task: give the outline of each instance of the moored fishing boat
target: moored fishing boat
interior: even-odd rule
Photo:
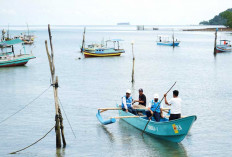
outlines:
[[[173,41],[169,40],[169,36],[165,36],[159,35],[158,38],[157,42],[156,40],[157,44],[157,45],[170,46],[174,46],[172,45],[177,46],[179,46],[180,43],[181,42],[176,39],[175,41],[173,38]]]
[[[113,40],[108,40],[106,41],[106,45],[100,44],[94,44],[88,45],[88,47],[87,48],[83,48],[83,52],[86,58],[87,57],[104,57],[115,56],[119,56],[123,53],[125,53],[124,49],[120,49],[119,41],[124,41],[120,39],[111,39]],[[114,45],[114,47],[112,48],[108,48],[107,45],[108,42],[112,42]],[[119,44],[118,45],[117,49],[116,47],[115,49],[115,43]]]
[[[23,44],[24,50],[24,54],[21,54],[21,51],[20,54],[15,54],[14,50],[14,46],[12,45],[19,44],[25,43],[21,40],[19,39],[15,39],[13,40],[0,42],[0,44],[4,44],[12,46],[11,47],[11,51],[9,52],[7,52],[8,48],[4,48],[6,49],[6,52],[2,52],[0,55],[0,67],[6,67],[21,66],[27,64],[27,62],[31,59],[37,58],[32,54],[26,54],[26,53],[24,45]]]
[[[218,45],[216,45],[216,49],[217,53],[227,52],[231,52],[232,51],[232,47],[229,40],[220,40],[220,44]]]
[[[97,117],[100,122],[105,125],[110,124],[116,122],[116,118],[120,118],[129,124],[140,130],[144,131],[146,133],[158,138],[173,142],[181,142],[185,137],[188,133],[191,128],[191,127],[196,120],[197,118],[195,115],[182,118],[170,121],[166,118],[161,118],[160,122],[156,122],[153,118],[150,122],[146,116],[136,116],[130,112],[126,112],[121,110],[117,104],[117,110],[119,110],[119,117],[113,117],[108,120],[104,121],[100,114],[104,109],[102,111],[98,110]],[[140,108],[140,112],[144,112],[142,113],[145,114],[145,110]]]
[[[30,34],[29,27],[27,23],[27,27],[28,31],[27,34],[20,33],[22,34],[18,36],[13,37],[16,39],[19,39],[25,42],[23,43],[29,45],[30,45],[34,43],[35,35]]]

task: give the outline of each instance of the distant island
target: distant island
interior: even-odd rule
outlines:
[[[227,10],[220,13],[218,14],[220,15],[216,15],[213,19],[211,19],[208,21],[203,21],[198,24],[203,25],[222,25],[226,26],[230,28],[232,28],[232,8],[228,9]]]
[[[122,23],[117,23],[117,25],[130,25],[130,23],[129,22],[126,22]]]

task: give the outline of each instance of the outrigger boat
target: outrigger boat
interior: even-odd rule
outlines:
[[[119,41],[124,41],[120,39],[111,39],[113,40],[108,40],[106,41],[106,45],[100,44],[94,44],[88,45],[88,48],[83,48],[83,52],[86,58],[87,57],[104,57],[115,56],[119,56],[123,53],[125,53],[124,49],[120,49]],[[113,42],[114,46],[113,48],[108,48],[107,46],[108,42]],[[118,45],[117,49],[116,47],[115,49],[115,43],[119,44]]]
[[[136,107],[137,110],[143,113],[143,116],[137,116],[131,113],[123,111],[119,105],[117,105],[116,108],[110,108],[109,110],[119,110],[119,117],[112,117],[108,120],[105,121],[101,116],[101,113],[108,110],[108,108],[98,109],[97,117],[100,122],[104,125],[106,125],[111,124],[116,122],[116,119],[122,119],[129,124],[140,130],[144,131],[146,133],[151,135],[151,136],[173,142],[180,142],[183,140],[190,130],[193,124],[196,120],[197,118],[195,115],[191,116],[189,116],[174,120],[170,121],[169,120],[168,118],[161,118],[160,122],[156,122],[153,118],[149,123],[148,117],[147,119],[145,112],[147,109],[143,107]],[[136,106],[140,106],[142,105],[138,105]]]
[[[180,43],[181,42],[176,39],[174,42],[174,36],[172,42],[170,39],[169,41],[169,36],[158,35],[158,40],[156,41],[157,43],[157,45],[171,46],[175,45],[173,46],[179,46]]]
[[[218,45],[216,45],[216,49],[217,53],[227,52],[231,52],[232,51],[232,47],[229,40],[220,40],[220,44]]]
[[[0,53],[0,67],[7,67],[20,66],[24,65],[31,59],[37,58],[32,54],[26,54],[26,51],[22,40],[18,39],[13,39],[15,40],[5,41],[0,42],[0,45],[10,45],[11,47],[11,51],[9,52],[7,52],[8,48],[4,48],[6,49],[6,52],[4,52]],[[21,44],[23,45],[24,53],[22,55],[20,50],[20,54],[16,55],[14,51],[14,45],[16,44]]]

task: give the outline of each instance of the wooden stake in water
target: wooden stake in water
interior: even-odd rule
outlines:
[[[215,35],[214,48],[214,54],[216,54],[216,50],[217,40],[217,34],[218,28],[216,28]]]
[[[133,61],[132,74],[132,81],[130,82],[134,83],[134,64],[135,60],[133,47],[134,43],[134,41],[131,42],[132,47]]]
[[[173,32],[173,37],[172,35],[173,39],[173,49],[175,47],[174,36],[174,30]]]
[[[81,53],[82,53],[85,47],[85,37],[86,27],[84,27],[83,38],[82,42]]]
[[[58,98],[58,76],[55,76],[55,72],[54,57],[53,47],[52,42],[52,38],[50,29],[50,25],[48,25],[49,40],[50,42],[51,54],[49,53],[47,41],[46,39],[45,43],[46,49],[49,63],[51,75],[53,88],[54,93],[55,107],[55,123],[56,141],[56,147],[59,148],[61,147],[61,132],[62,134],[62,139],[64,148],[66,145],[66,143],[64,135],[63,124],[62,120],[63,120],[59,105]]]

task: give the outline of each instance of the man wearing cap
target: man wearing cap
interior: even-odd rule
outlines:
[[[133,103],[138,102],[140,106],[141,105],[142,105],[146,107],[146,97],[143,93],[143,89],[141,87],[139,90],[139,100],[134,100]]]
[[[159,122],[160,122],[160,118],[162,113],[162,108],[163,108],[161,104],[160,105],[159,96],[158,94],[154,94],[154,98],[149,104],[148,111],[146,112],[147,116],[148,117],[149,117],[153,116],[156,121]]]
[[[171,106],[169,121],[172,120],[173,120],[181,118],[181,104],[182,102],[181,98],[178,97],[179,93],[179,91],[178,90],[174,90],[173,93],[173,98],[171,98],[168,102],[166,97],[167,95],[168,94],[164,94],[165,101],[165,105],[166,103],[167,105]]]
[[[133,100],[131,96],[131,91],[129,88],[126,92],[126,95],[122,97],[122,110],[128,112],[129,111],[131,113],[136,114],[136,110],[134,110],[132,104]]]

